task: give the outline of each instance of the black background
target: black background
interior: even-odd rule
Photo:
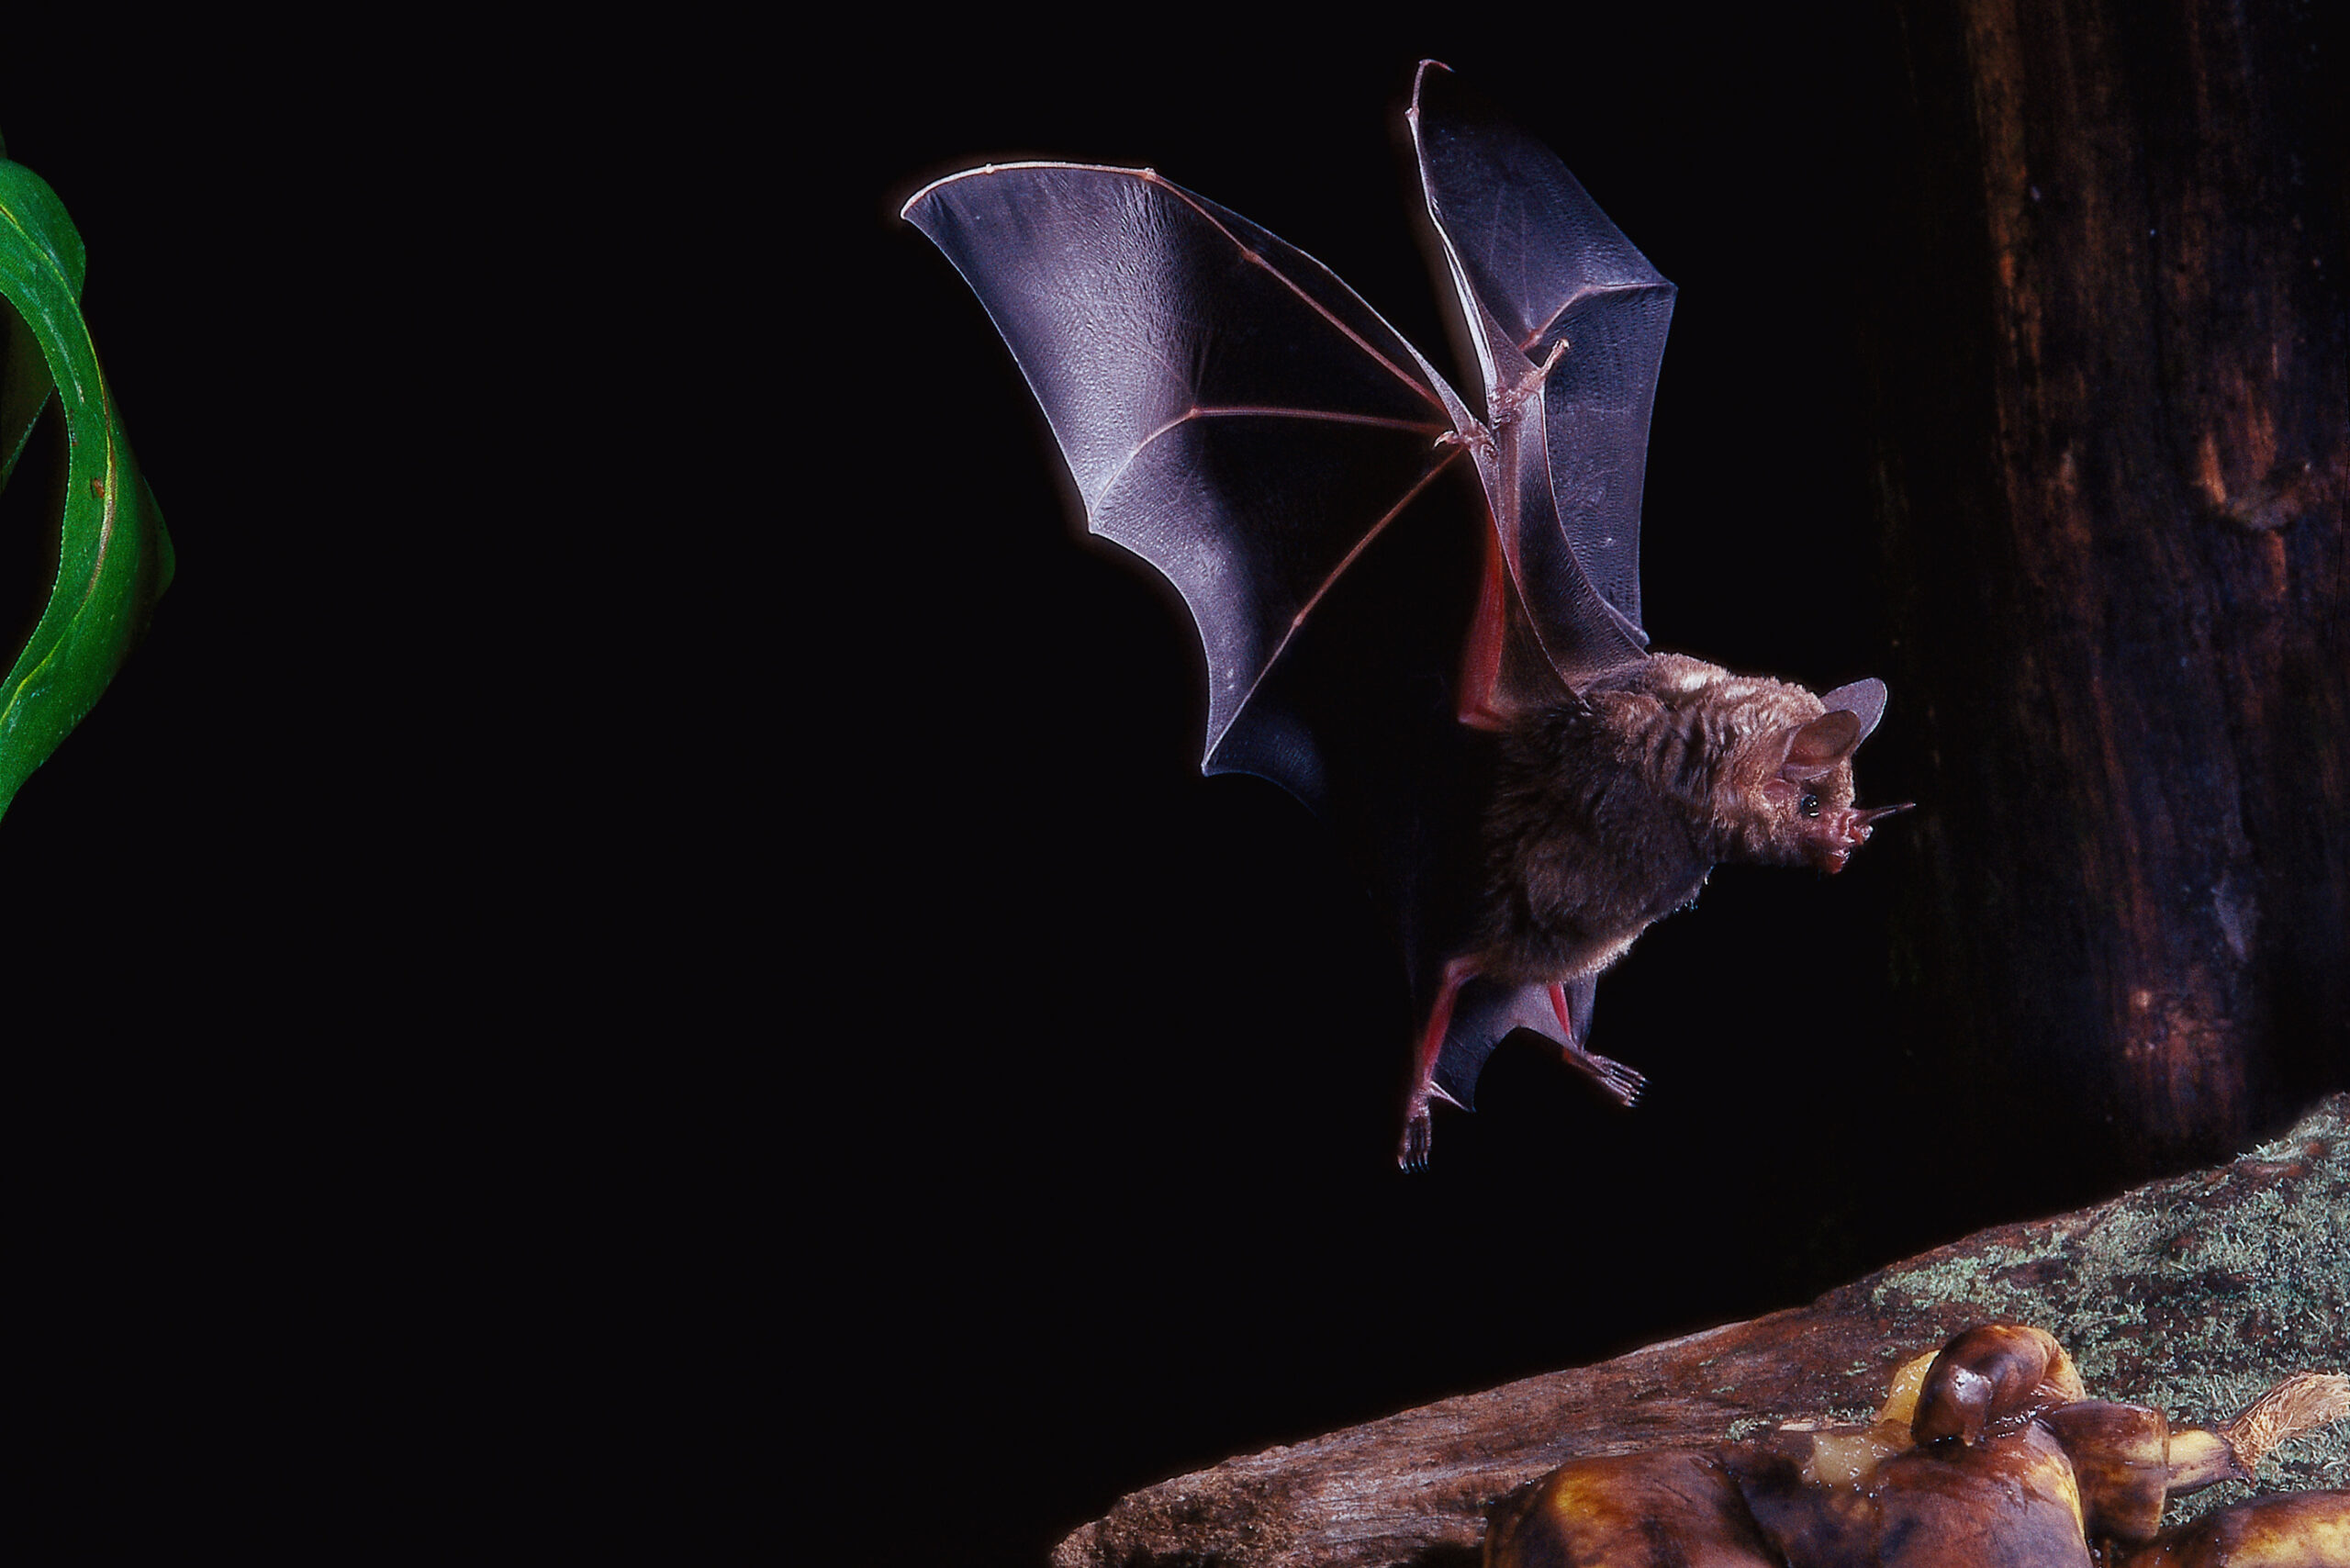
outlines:
[[[803,1112],[778,1093],[776,879],[765,768],[778,704],[777,492],[746,440],[782,429],[774,344],[740,231],[751,180],[770,178],[741,89],[703,102],[673,47],[636,52],[413,9],[309,34],[206,16],[168,28],[11,25],[0,60],[0,135],[65,200],[90,255],[84,307],[135,449],[178,547],[178,577],[118,682],[0,821],[0,945],[21,1247],[13,1268],[37,1495],[93,1556],[194,1540],[311,1560],[480,1543],[525,1558],[553,1541],[663,1541],[722,1529],[774,1403],[752,1322],[773,1295],[796,1221],[777,1154]]]
[[[12,50],[0,78],[0,133],[66,199],[91,252],[85,309],[181,560],[146,647],[0,824],[30,1295],[55,1484],[96,1537],[170,1520],[188,1539],[434,1541],[483,1516],[519,1548],[552,1534],[660,1545],[741,1526],[853,1538],[863,1561],[1030,1563],[1124,1491],[1239,1452],[1788,1304],[1974,1225],[2069,1204],[2002,1142],[1998,1107],[1908,1051],[1888,915],[1907,862],[1893,827],[1839,879],[1729,869],[1602,985],[1596,1045],[1651,1075],[1639,1110],[1621,1114],[1533,1050],[1497,1056],[1473,1117],[1439,1113],[1429,1174],[1392,1167],[1407,1022],[1401,976],[1337,853],[1303,810],[1257,780],[1197,777],[1199,654],[1179,603],[1136,563],[1080,540],[1058,455],[980,308],[895,207],[930,177],[1032,156],[1155,166],[1319,257],[1442,365],[1451,363],[1393,141],[1414,62],[1435,54],[1523,118],[1681,292],[1650,449],[1644,593],[1655,644],[1826,687],[1881,670],[1902,632],[1879,614],[1861,333],[1870,294],[1906,286],[1878,219],[1908,107],[1897,30],[1872,9],[1742,21],[1664,7],[1292,29],[1258,12],[915,27],[884,17],[781,50],[680,15],[630,40],[414,28],[355,44],[213,32],[122,45],[111,104],[62,55]],[[1899,687],[1861,771],[1865,798],[1933,800]]]

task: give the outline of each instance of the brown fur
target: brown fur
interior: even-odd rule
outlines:
[[[1495,794],[1484,824],[1485,873],[1477,971],[1516,983],[1562,982],[1611,965],[1651,923],[1694,901],[1714,864],[1732,860],[1837,869],[1867,830],[1851,825],[1857,724],[1848,741],[1834,722],[1806,730],[1825,712],[1819,698],[1801,688],[1765,678],[1739,676],[1687,655],[1660,655],[1584,689],[1576,700],[1538,711],[1517,721],[1502,738]],[[1816,815],[1802,814],[1805,797],[1814,798]]]

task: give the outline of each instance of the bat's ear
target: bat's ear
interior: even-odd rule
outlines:
[[[1879,723],[1887,698],[1887,689],[1881,680],[1871,678],[1842,686],[1820,696],[1823,706],[1829,712],[1845,711],[1854,714],[1860,722],[1859,738],[1864,740]]]
[[[1780,770],[1783,778],[1807,781],[1829,772],[1847,760],[1857,748],[1866,733],[1860,716],[1850,710],[1835,710],[1823,714],[1792,732],[1785,758]]]

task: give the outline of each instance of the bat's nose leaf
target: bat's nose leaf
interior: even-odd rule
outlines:
[[[1873,677],[1841,687],[1822,695],[1821,700],[1826,711],[1851,711],[1861,721],[1860,739],[1865,740],[1880,722],[1888,694],[1884,682]]]
[[[0,518],[50,528],[57,567],[29,633],[0,681],[0,810],[93,706],[143,633],[151,608],[172,578],[173,554],[158,510],[135,463],[78,303],[84,271],[82,242],[58,197],[37,174],[0,154],[0,483],[46,476],[29,519],[20,504],[0,510]],[[42,451],[38,431],[62,419],[62,439]]]

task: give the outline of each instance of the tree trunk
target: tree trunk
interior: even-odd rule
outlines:
[[[2150,7],[2118,0],[1916,0],[1902,16],[1908,122],[1890,128],[1885,264],[1897,273],[1867,332],[1893,601],[1919,777],[1936,781],[1907,852],[1919,857],[1903,974],[1941,1049],[1979,1071],[1987,1103],[2035,1105],[2020,1132],[2074,1149],[2081,1179],[2174,1169],[2214,1156],[2344,1080],[2350,1055],[2350,714],[2345,714],[2344,498],[2350,455],[2345,401],[2344,160],[2315,8],[2188,0]]]

